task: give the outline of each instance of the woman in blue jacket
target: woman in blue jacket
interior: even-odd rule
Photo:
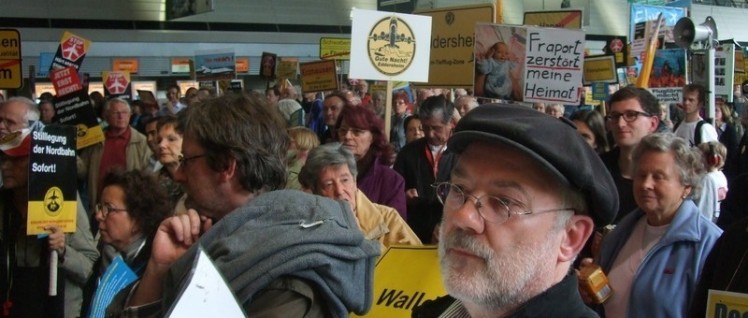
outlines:
[[[621,220],[615,229],[603,241],[598,262],[608,276],[614,294],[599,308],[602,317],[686,317],[689,302],[694,292],[705,260],[722,231],[702,215],[691,199],[691,195],[699,193],[698,188],[704,174],[703,161],[698,151],[691,148],[686,141],[670,133],[657,133],[644,137],[633,154],[634,170],[634,195],[638,208]]]

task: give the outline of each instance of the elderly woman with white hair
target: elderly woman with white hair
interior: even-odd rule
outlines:
[[[692,195],[698,193],[704,173],[704,168],[700,153],[689,145],[687,141],[670,133],[654,133],[643,138],[633,153],[633,192],[638,208],[624,217],[612,232],[603,239],[599,259],[599,263],[609,279],[613,294],[599,309],[606,317],[685,317],[706,258],[722,232],[719,228],[702,214],[691,199]]]
[[[350,151],[338,143],[333,143],[319,146],[310,151],[305,165],[299,173],[298,180],[305,189],[315,194],[334,199],[345,201],[349,203],[360,229],[367,239],[378,240],[384,248],[393,245],[421,245],[422,243],[394,208],[374,203],[369,200],[363,192],[358,189],[356,181],[357,169],[356,159]]]

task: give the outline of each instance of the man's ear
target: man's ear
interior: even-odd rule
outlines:
[[[574,260],[583,248],[594,229],[594,222],[589,216],[583,215],[573,215],[566,225],[564,238],[561,244],[559,252],[559,262],[573,262]]]
[[[651,132],[655,132],[657,129],[659,125],[660,120],[659,116],[654,115],[650,117],[651,121],[650,133]]]
[[[237,162],[235,158],[230,157],[228,158],[227,158],[224,170],[220,173],[222,178],[226,180],[229,180],[233,178],[237,173]]]

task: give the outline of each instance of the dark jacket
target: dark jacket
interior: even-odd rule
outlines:
[[[620,148],[616,147],[611,150],[599,156],[600,157],[613,178],[616,185],[619,198],[619,210],[613,223],[616,224],[629,213],[637,208],[633,193],[633,180],[629,179],[623,178],[619,167],[618,161],[620,154]]]
[[[584,317],[598,317],[598,315],[584,304],[579,294],[578,287],[577,276],[573,274],[568,274],[562,281],[540,294],[532,298],[507,317],[563,317],[567,318]],[[413,318],[433,318],[438,317],[456,300],[450,296],[445,296],[424,302],[421,306],[414,308],[412,315]]]
[[[736,177],[731,181],[729,186],[730,188],[725,199],[721,203],[720,215],[717,221],[717,225],[724,230],[728,228],[738,220],[748,216],[748,196],[745,194],[748,193],[748,173],[744,173]]]
[[[712,289],[740,293],[748,293],[748,218],[744,218],[728,228],[718,240],[707,258],[689,310],[689,317],[700,318],[706,316],[708,290]]]
[[[443,207],[439,202],[435,194],[434,183],[448,180],[454,164],[455,156],[449,149],[445,150],[438,162],[438,174],[435,178],[432,164],[425,155],[428,150],[426,138],[421,138],[404,146],[398,154],[393,167],[405,180],[405,190],[415,188],[420,196],[407,202],[408,223],[420,240],[426,244],[430,243],[434,228],[441,220]]]

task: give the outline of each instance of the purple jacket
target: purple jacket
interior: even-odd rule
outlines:
[[[372,202],[391,207],[397,210],[403,219],[407,220],[405,192],[405,183],[403,177],[395,171],[383,164],[377,159],[372,164],[368,171],[363,174],[360,171],[357,180],[358,187]]]

